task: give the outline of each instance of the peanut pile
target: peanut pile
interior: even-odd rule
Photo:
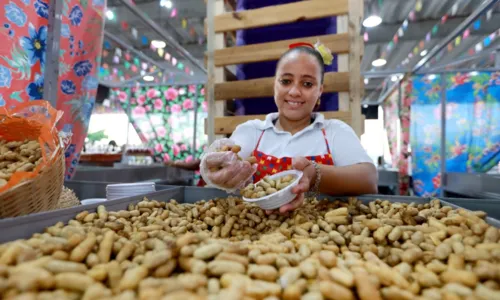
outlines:
[[[227,145],[223,146],[219,149],[217,149],[217,152],[224,152],[231,151],[236,154],[237,154],[241,151],[241,146],[237,145],[229,146],[230,145]],[[249,157],[244,159],[252,164],[255,164],[257,161],[256,157],[252,156]],[[214,168],[210,168],[211,173],[212,172],[216,172],[223,168],[221,167],[212,167]],[[242,160],[242,158],[238,155],[238,160]]]
[[[74,192],[74,191],[64,186],[63,187],[58,203],[56,210],[57,209],[67,208],[75,206],[80,205],[80,201]]]
[[[268,195],[271,195],[285,188],[291,184],[297,178],[292,175],[287,175],[280,177],[275,180],[271,179],[267,174],[263,179],[255,184],[251,183],[242,190],[240,192],[243,197],[248,198],[254,199],[264,197]]]
[[[426,204],[393,203],[377,200],[365,205],[355,198],[333,202],[308,199],[302,208],[285,215],[266,215],[264,211],[235,197],[180,205],[174,199],[168,203],[144,200],[121,211],[109,212],[101,205],[96,212],[83,211],[65,225],[61,222],[30,238],[0,245],[0,299],[161,299],[168,300],[229,299],[279,299],[294,300],[337,299],[341,300],[360,299],[500,299],[500,230],[485,223],[485,213],[442,206],[438,199]]]
[[[27,172],[32,171],[42,160],[42,154],[39,142],[34,140],[14,141],[8,142],[0,139],[0,187],[6,185],[13,173],[22,171]]]

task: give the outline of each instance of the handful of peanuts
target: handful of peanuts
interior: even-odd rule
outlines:
[[[285,188],[295,181],[296,177],[292,175],[287,175],[277,178],[275,181],[268,176],[266,176],[260,181],[255,184],[251,183],[239,192],[243,197],[253,199],[264,197],[268,195],[271,195]]]
[[[0,139],[0,187],[5,186],[15,172],[28,172],[33,171],[38,164],[42,161],[42,154],[39,142],[35,140],[15,141],[8,142]]]
[[[241,150],[241,146],[235,145],[231,146],[227,145],[225,145],[220,148],[221,149],[217,149],[217,152],[225,152],[230,151],[236,154],[238,154]],[[249,157],[245,159],[245,160],[252,164],[252,165],[256,163],[257,161],[256,157],[252,156]],[[223,167],[212,167],[214,168],[210,168],[211,173],[212,172],[216,172],[218,171]],[[239,156],[238,155],[238,160],[242,160],[243,159]]]
[[[400,203],[378,200],[365,204],[355,198],[344,201],[307,199],[302,209],[283,215],[266,215],[263,210],[236,197],[229,197],[188,204],[144,200],[123,210],[113,212],[100,205],[95,212],[83,211],[66,224],[60,222],[26,240],[18,240],[0,245],[0,299],[106,299],[156,299],[171,300],[226,299],[305,300],[328,299],[390,299],[500,299],[500,230],[485,223],[486,214],[443,206],[438,199],[425,204]]]

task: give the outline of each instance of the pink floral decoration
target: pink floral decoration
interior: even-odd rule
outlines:
[[[139,105],[143,105],[146,101],[146,99],[145,95],[141,95],[137,97],[137,102]]]
[[[203,87],[200,91],[200,94],[204,96],[205,94],[205,90]]]
[[[164,93],[165,98],[169,100],[175,100],[178,96],[178,91],[174,88],[168,88]]]
[[[183,104],[182,104],[184,109],[186,110],[193,109],[194,105],[193,106],[193,101],[190,99],[188,98],[184,100]]]
[[[172,113],[178,113],[182,111],[182,109],[180,105],[179,104],[175,104],[171,106],[171,109]]]
[[[163,158],[164,162],[167,162],[171,160],[171,159],[168,153],[164,153]]]
[[[174,144],[172,148],[173,148],[173,155],[176,156],[181,152],[179,151],[181,151],[179,146],[176,144]]]
[[[185,158],[185,162],[188,163],[192,161],[193,161],[193,156],[191,155],[189,155]]]
[[[194,85],[189,85],[188,89],[189,93],[195,93],[196,91],[196,86]]]
[[[138,106],[133,109],[133,115],[136,116],[137,116],[141,117],[145,115],[146,111],[146,109],[145,108],[141,106]]]
[[[126,102],[128,97],[126,92],[122,91],[120,91],[118,95],[120,102]]]
[[[202,108],[204,112],[207,112],[208,110],[208,105],[207,101],[203,101],[202,104]]]
[[[166,128],[164,127],[158,127],[157,129],[156,127],[156,132],[158,136],[163,138],[164,137],[166,136],[167,132]]]
[[[159,153],[163,152],[163,146],[160,144],[156,144],[155,147],[155,151]]]
[[[157,110],[161,110],[163,106],[163,102],[162,100],[158,98],[159,99],[155,99],[154,104],[154,108]]]
[[[154,89],[149,89],[147,92],[147,96],[148,98],[152,98],[156,97],[157,91]]]
[[[181,147],[181,151],[186,151],[187,150],[187,146],[185,144],[181,144],[180,149]]]

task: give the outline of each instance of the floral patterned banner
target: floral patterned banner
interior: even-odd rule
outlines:
[[[57,109],[63,111],[64,115],[58,125],[60,130],[73,132],[72,141],[66,152],[66,180],[73,176],[82,146],[87,133],[89,119],[94,105],[98,83],[96,66],[100,65],[104,21],[103,16],[106,0],[62,0],[63,4],[59,60],[59,74],[57,104]],[[0,106],[14,106],[18,103],[43,99],[44,78],[47,44],[48,30],[49,0],[4,0],[0,5],[0,17],[1,33],[5,40],[0,47]]]
[[[387,132],[388,138],[389,148],[392,160],[392,167],[395,168],[398,166],[398,160],[399,154],[397,150],[398,148],[397,128],[400,121],[399,118],[399,106],[398,101],[399,89],[396,89],[385,101],[383,104],[384,120],[384,127]]]
[[[409,157],[410,133],[409,135],[410,127],[411,105],[411,99],[413,85],[411,79],[403,83],[402,82],[403,88],[402,101],[400,109],[401,129],[401,149],[399,155],[398,165],[399,175],[398,182],[399,180],[399,195],[405,196],[409,196],[409,187],[410,183],[409,168],[412,166],[409,166]]]
[[[203,129],[204,120],[207,115],[207,105],[205,101],[203,85],[179,86],[181,87],[165,86],[151,88],[143,87],[114,91],[126,111],[129,102],[128,96],[131,92],[130,102],[131,106],[131,121],[136,127],[138,134],[145,139],[154,150],[156,161],[182,160],[189,162],[201,155],[208,140]],[[196,106],[197,108],[196,148],[193,156],[193,141],[195,129],[194,124]]]
[[[486,172],[500,162],[500,73],[482,72],[474,75],[468,74],[445,74],[446,86],[446,172]],[[423,76],[416,76],[412,78],[411,103],[411,143],[413,158],[413,173],[415,193],[420,196],[437,196],[440,192],[441,176],[440,135],[441,109],[440,98],[440,75],[433,80]]]

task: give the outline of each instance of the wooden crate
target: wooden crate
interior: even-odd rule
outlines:
[[[232,133],[237,125],[252,119],[263,119],[264,115],[234,116],[224,116],[225,100],[256,98],[272,96],[274,77],[247,80],[229,81],[227,66],[232,65],[277,60],[290,44],[301,41],[313,43],[320,39],[338,58],[338,72],[325,73],[324,92],[339,92],[339,112],[323,112],[326,118],[334,118],[342,120],[350,125],[360,137],[364,130],[361,109],[361,99],[363,84],[360,72],[360,65],[364,47],[360,31],[363,14],[363,0],[318,0],[302,1],[237,12],[233,11],[235,5],[225,5],[224,0],[207,0],[207,8],[206,32],[210,41],[206,57],[208,73],[206,92],[209,111],[208,118],[205,122],[205,131],[209,137],[209,143],[213,142],[217,135]],[[326,35],[233,47],[225,47],[225,35],[234,35],[234,31],[322,18],[337,16],[337,34]]]

